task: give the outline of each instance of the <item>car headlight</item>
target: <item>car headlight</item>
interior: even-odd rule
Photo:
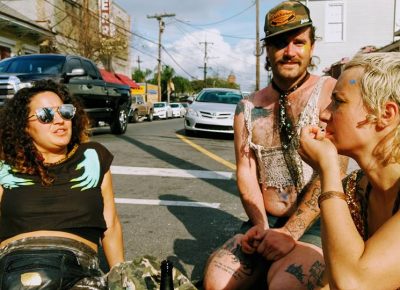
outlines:
[[[186,114],[188,115],[199,116],[199,114],[194,109],[190,108],[188,109]]]

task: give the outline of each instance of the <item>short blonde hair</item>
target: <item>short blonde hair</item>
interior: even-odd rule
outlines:
[[[344,69],[347,70],[351,68],[362,68],[364,72],[360,78],[360,88],[364,106],[371,112],[370,117],[370,121],[379,121],[384,105],[389,101],[395,102],[400,108],[400,52],[375,52],[373,53],[357,54],[351,61],[347,63]],[[384,162],[400,162],[400,126],[398,126],[389,142],[384,145],[384,150],[379,152],[383,154]]]

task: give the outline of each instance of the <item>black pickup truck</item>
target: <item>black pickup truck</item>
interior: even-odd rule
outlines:
[[[96,65],[88,59],[79,56],[55,54],[35,54],[33,55],[17,56],[0,61],[0,106],[3,104],[5,99],[13,97],[14,93],[23,87],[30,86],[33,81],[41,79],[52,79],[57,82],[64,83],[68,88],[70,93],[78,97],[82,102],[86,111],[91,119],[93,126],[97,125],[100,121],[108,123],[113,134],[123,134],[126,130],[128,122],[128,114],[131,104],[130,87],[126,85],[110,83],[104,81]]]

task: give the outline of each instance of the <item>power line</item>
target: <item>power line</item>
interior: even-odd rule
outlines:
[[[137,33],[131,31],[127,29],[126,28],[114,23],[108,19],[105,20],[114,25],[124,31],[134,36],[136,36],[149,42],[158,45],[158,43]],[[77,20],[81,23],[82,23],[82,19],[76,16],[57,6],[50,2],[50,0],[45,0],[46,2],[60,11],[65,13],[68,16]],[[166,51],[166,52],[171,58],[177,66],[190,77],[195,79],[197,78],[191,75],[185,70],[182,67],[169,53],[165,48],[162,49]],[[158,60],[159,58],[155,57],[155,56],[150,54],[131,45],[128,46],[148,56]],[[101,18],[89,9],[86,10],[93,15],[95,18],[99,19]],[[61,35],[66,38],[70,40],[76,40],[60,32],[57,32]],[[165,65],[167,63],[161,62]],[[65,18],[62,20],[65,20],[66,16]],[[58,24],[61,22],[57,23]]]
[[[230,20],[242,14],[251,8],[256,4],[254,2],[253,4],[241,11],[236,14],[233,15],[229,17],[215,22],[204,24],[191,24],[194,26],[209,26],[219,24]],[[176,20],[184,22],[181,20]]]
[[[122,26],[115,23],[108,19],[102,18],[101,19],[103,19],[110,24],[111,24],[125,32],[142,39],[157,45],[157,42],[154,41],[148,38],[137,33],[131,31]],[[55,8],[62,12],[63,12],[70,17],[75,19],[79,21],[81,23],[83,22],[81,18],[74,15],[59,7],[55,5],[49,0],[43,0]],[[82,8],[84,9],[94,17],[98,20],[100,21],[100,17],[89,9]],[[55,25],[53,25],[53,27],[59,24],[60,24],[61,21]]]
[[[161,101],[161,47],[162,49],[161,38],[162,34],[165,28],[165,24],[163,20],[163,18],[169,17],[173,17],[176,15],[172,13],[170,14],[165,13],[163,14],[157,14],[150,16],[148,14],[147,18],[151,19],[153,18],[158,20],[159,28],[158,47],[158,74],[157,72],[158,85],[159,101]],[[169,94],[167,94],[168,102],[169,104]]]
[[[251,40],[255,40],[255,38],[253,37],[249,37],[239,36],[224,34],[219,33],[215,33],[211,31],[209,31],[209,33],[218,34],[222,36],[227,38],[244,39]],[[188,23],[175,18],[177,22],[179,22],[193,28],[197,30],[204,30],[204,28],[202,28],[192,25]]]
[[[174,62],[179,68],[182,68],[180,69],[193,79],[197,79],[197,78],[193,76],[182,67],[172,56],[165,48],[163,45],[162,48],[167,54]]]

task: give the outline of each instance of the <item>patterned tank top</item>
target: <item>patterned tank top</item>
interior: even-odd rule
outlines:
[[[252,137],[253,125],[251,118],[251,112],[254,106],[251,102],[245,102],[244,115],[245,126],[248,134],[247,145],[255,152],[259,174],[259,183],[269,187],[274,187],[281,191],[286,187],[291,186],[295,186],[295,182],[293,181],[285,161],[283,150],[281,146],[271,147],[265,147],[261,145],[253,143]],[[301,128],[307,125],[319,125],[319,109],[317,105],[324,82],[329,77],[321,77],[314,88],[308,101],[304,109],[300,115],[299,121],[295,126],[299,136]],[[302,188],[311,180],[314,173],[312,168],[301,159],[300,155],[296,152],[295,158],[299,160],[298,164],[302,164]]]

